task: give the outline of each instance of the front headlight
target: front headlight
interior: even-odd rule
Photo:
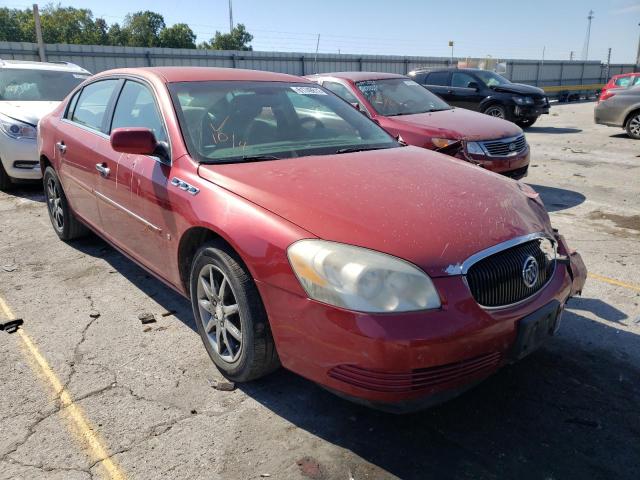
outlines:
[[[308,296],[312,299],[349,310],[372,313],[386,313],[438,309],[441,305],[440,298],[430,278],[421,270],[408,262],[393,256],[359,247],[322,240],[309,239],[299,241],[291,245],[287,252],[292,268]]]
[[[26,123],[11,118],[4,115],[0,114],[0,130],[8,136],[14,139],[35,139],[37,134],[36,127]]]
[[[521,105],[529,105],[534,103],[534,101],[532,97],[528,97],[514,96],[513,99],[516,104]]]
[[[476,142],[467,142],[466,145],[467,151],[469,154],[480,155],[486,155],[486,153],[484,149],[480,143]]]
[[[443,138],[439,138],[433,137],[430,141],[438,148],[444,148],[457,142],[457,140]]]

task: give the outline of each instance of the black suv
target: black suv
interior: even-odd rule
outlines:
[[[514,122],[522,128],[532,126],[540,115],[549,113],[549,101],[542,89],[527,85],[513,83],[498,74],[486,70],[474,69],[447,69],[443,70],[418,70],[408,73],[414,80],[432,92],[438,95],[451,105],[478,111]]]

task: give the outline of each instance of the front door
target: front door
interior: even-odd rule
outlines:
[[[476,78],[464,72],[453,72],[451,76],[450,99],[450,103],[456,106],[473,110],[478,110],[481,101],[484,97],[484,95],[480,93],[480,87],[481,85]]]

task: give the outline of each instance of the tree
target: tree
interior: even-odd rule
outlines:
[[[21,10],[2,7],[0,10],[0,41],[35,42],[35,34],[32,10],[28,9]]]
[[[42,10],[41,17],[43,36],[45,43],[88,44],[100,44],[103,39],[101,33],[101,31],[94,20],[91,10],[57,6],[49,4]]]
[[[163,16],[157,13],[149,11],[140,11],[135,13],[126,15],[122,29],[126,34],[128,46],[155,47],[160,45],[159,33],[165,28],[165,24]]]
[[[253,40],[253,35],[247,32],[243,24],[238,24],[230,33],[224,34],[216,30],[215,36],[208,42],[202,42],[199,46],[199,48],[219,50],[234,50],[251,51],[252,47],[248,44]]]
[[[116,46],[126,46],[128,43],[128,39],[127,32],[123,31],[123,30],[118,23],[113,23],[109,28],[107,32],[107,40],[106,44]]]
[[[195,39],[196,41],[196,35],[187,24],[179,23],[169,27],[165,28],[160,32],[159,41],[161,47],[172,48],[183,48],[196,49]]]

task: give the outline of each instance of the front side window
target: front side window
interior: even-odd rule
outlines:
[[[155,103],[153,95],[147,87],[137,82],[127,80],[121,92],[116,105],[111,126],[111,130],[124,127],[142,127],[150,129],[154,134],[157,140],[161,142],[167,142],[167,136],[166,131]]]
[[[100,131],[104,132],[103,123],[109,101],[119,80],[104,80],[89,84],[83,88],[72,115],[72,121],[81,125]]]
[[[407,115],[446,110],[451,108],[447,103],[412,80],[405,78],[391,78],[393,79],[370,80],[355,83],[357,87],[362,93],[378,114],[385,116]]]
[[[469,86],[472,82],[477,83],[476,79],[470,75],[462,72],[455,72],[452,74],[451,87],[467,88],[471,88]]]
[[[208,163],[235,162],[250,160],[266,160],[341,153],[348,151],[398,147],[398,143],[387,133],[349,105],[315,84],[278,82],[212,81],[180,82],[170,84],[169,88],[190,153],[197,160]]]
[[[49,70],[32,70],[21,68],[2,68],[0,72],[0,101],[61,101],[78,85],[90,76],[88,74]]]
[[[511,82],[507,79],[498,74],[488,71],[480,70],[474,72],[487,87],[510,84]]]

